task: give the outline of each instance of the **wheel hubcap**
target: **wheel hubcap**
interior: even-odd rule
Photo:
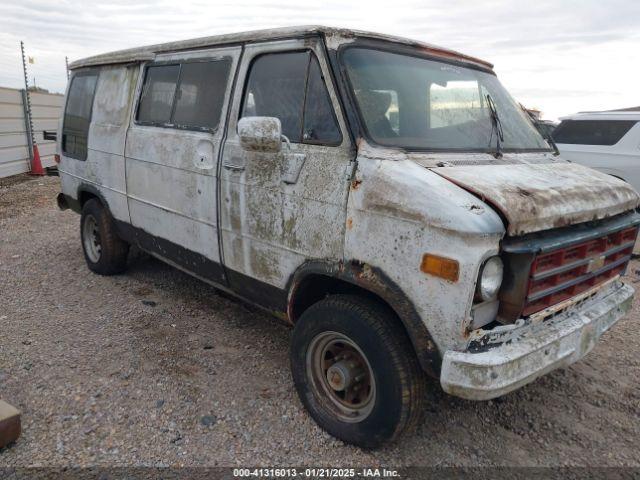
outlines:
[[[342,360],[333,364],[327,371],[327,380],[331,388],[336,391],[343,391],[349,389],[364,378],[365,371],[356,361],[350,360]]]
[[[352,423],[364,420],[372,411],[375,401],[375,379],[368,360],[360,348],[347,336],[337,332],[325,332],[317,336],[312,340],[307,355],[307,371],[310,375],[315,392],[324,405],[343,421]]]
[[[101,254],[101,240],[97,222],[93,215],[87,215],[85,218],[83,228],[83,244],[85,251],[91,262],[95,263],[99,261]]]

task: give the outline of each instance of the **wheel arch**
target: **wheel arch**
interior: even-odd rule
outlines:
[[[80,209],[81,209],[87,201],[94,198],[100,201],[100,202],[106,209],[110,209],[108,203],[104,197],[101,193],[98,188],[90,184],[83,183],[78,187],[77,194],[77,198]]]
[[[392,280],[380,269],[363,262],[353,260],[346,262],[309,261],[302,265],[290,279],[288,287],[287,315],[291,323],[295,324],[305,310],[313,304],[331,294],[344,293],[359,294],[382,303],[392,311],[406,332],[410,340],[423,370],[438,379],[441,366],[441,356],[436,344],[417,312],[413,304],[396,283]]]

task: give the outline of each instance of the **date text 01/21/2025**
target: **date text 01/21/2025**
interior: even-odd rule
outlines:
[[[233,477],[245,477],[280,478],[292,477],[315,478],[353,478],[357,477],[368,478],[391,478],[400,476],[397,470],[384,468],[362,468],[358,469],[352,468],[259,468],[249,469],[238,468],[233,470]]]

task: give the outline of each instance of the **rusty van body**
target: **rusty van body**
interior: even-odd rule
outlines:
[[[552,151],[497,80],[489,63],[443,48],[384,35],[320,27],[303,27],[232,34],[164,44],[100,55],[73,63],[65,114],[59,128],[61,206],[82,213],[81,234],[87,265],[101,275],[123,272],[129,245],[133,244],[176,267],[267,310],[295,326],[291,350],[291,371],[303,404],[322,427],[348,442],[373,447],[395,436],[418,419],[427,373],[437,378],[446,393],[479,401],[505,394],[552,370],[580,359],[630,307],[634,289],[620,280],[632,253],[639,223],[638,196],[628,184],[590,169],[564,161]]]

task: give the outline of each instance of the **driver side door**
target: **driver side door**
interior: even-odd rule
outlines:
[[[303,39],[246,45],[239,71],[237,84],[245,87],[236,89],[221,165],[220,223],[223,261],[230,286],[240,294],[259,304],[282,312],[286,303],[286,285],[291,275],[307,258],[342,260],[346,217],[346,208],[349,180],[354,166],[355,150],[350,140],[329,71],[320,39]],[[237,120],[248,116],[276,117],[280,120],[283,135],[288,139],[279,152],[259,152],[243,150],[237,132]]]

